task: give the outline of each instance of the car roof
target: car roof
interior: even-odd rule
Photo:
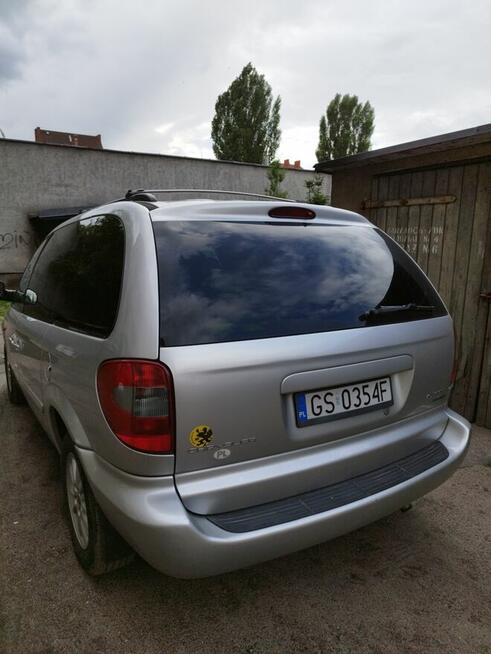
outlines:
[[[222,220],[253,221],[261,222],[273,220],[304,223],[308,220],[309,223],[342,224],[370,224],[368,220],[362,216],[353,212],[328,206],[288,201],[283,203],[279,200],[266,201],[193,199],[194,200],[155,202],[150,212],[151,218],[154,222],[173,220],[207,220],[211,221]],[[268,214],[269,210],[283,206],[290,208],[295,207],[301,207],[314,211],[316,216],[314,219],[297,218],[271,218]]]
[[[192,199],[194,200],[145,202],[133,200],[120,200],[94,207],[64,222],[54,230],[73,222],[107,213],[114,213],[121,209],[129,211],[137,205],[146,207],[153,222],[178,221],[182,220],[205,221],[227,221],[268,223],[272,221],[304,224],[357,225],[373,226],[373,224],[360,214],[335,207],[298,202],[275,200],[270,201]],[[315,219],[305,218],[277,218],[268,216],[268,211],[280,207],[300,207],[312,210],[316,215]]]

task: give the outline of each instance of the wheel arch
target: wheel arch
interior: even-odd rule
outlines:
[[[61,454],[63,441],[66,437],[70,438],[68,430],[64,422],[62,417],[57,409],[53,407],[49,407],[49,422],[51,430],[53,437],[53,441],[59,453]]]
[[[44,403],[47,428],[48,432],[58,450],[61,451],[61,445],[66,435],[68,435],[71,441],[77,446],[88,449],[93,449],[85,430],[78,416],[69,400],[61,391],[58,387],[51,385],[45,389]]]

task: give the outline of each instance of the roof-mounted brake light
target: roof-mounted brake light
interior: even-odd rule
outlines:
[[[316,218],[316,213],[312,210],[304,207],[292,206],[280,206],[271,209],[268,211],[268,215],[273,218],[290,219],[302,219],[300,220],[308,219],[308,220]]]

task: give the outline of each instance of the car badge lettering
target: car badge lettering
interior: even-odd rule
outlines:
[[[235,448],[239,446],[256,443],[256,437],[246,437],[236,441],[229,441],[218,444],[213,443],[196,446],[188,450],[188,453],[193,454],[203,452],[212,452],[214,457],[218,460],[229,457],[229,454],[224,455],[222,454],[218,455],[219,450],[231,452],[231,448]],[[190,434],[190,440],[193,445],[191,438]]]

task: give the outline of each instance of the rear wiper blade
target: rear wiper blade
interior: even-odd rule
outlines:
[[[359,318],[362,322],[376,316],[392,313],[412,311],[432,311],[437,308],[433,305],[418,305],[413,303],[402,305],[380,305],[360,315]]]

